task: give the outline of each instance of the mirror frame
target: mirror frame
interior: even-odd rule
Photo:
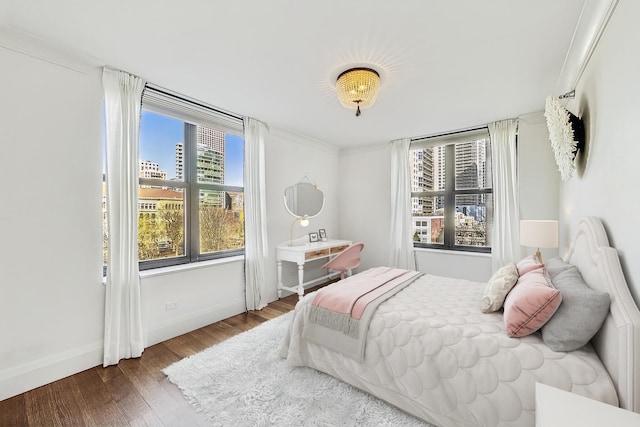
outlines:
[[[308,219],[317,217],[324,209],[326,199],[323,192],[316,185],[303,181],[299,182],[286,188],[283,196],[283,200],[285,208],[289,214],[296,218],[301,218],[305,217]],[[291,211],[287,203],[286,193],[288,189],[296,186],[300,184],[304,184],[309,185],[315,188],[322,196],[322,203],[319,210],[316,214],[312,215],[305,214],[301,215],[298,215]]]

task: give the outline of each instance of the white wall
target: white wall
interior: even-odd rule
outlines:
[[[104,286],[102,282],[102,90],[100,69],[75,62],[78,56],[71,52],[67,57],[57,48],[55,57],[47,47],[31,45],[20,54],[20,41],[11,40],[11,48],[5,48],[0,33],[0,136],[2,151],[0,158],[0,180],[3,184],[3,205],[0,209],[0,340],[0,400],[102,363],[104,316]],[[244,311],[243,259],[237,258],[200,264],[196,266],[142,272],[141,288],[143,321],[146,346],[156,343]],[[283,189],[307,176],[319,184],[327,199],[324,212],[311,222],[309,229],[298,229],[300,233],[325,227],[332,237],[339,235],[337,216],[338,184],[338,151],[331,145],[273,128],[266,145],[267,215],[270,248],[288,239],[291,219],[282,206]],[[271,250],[268,266],[269,301],[276,299],[275,250]],[[167,310],[166,303],[175,303],[175,309]]]
[[[100,363],[104,312],[104,288],[102,284],[101,232],[101,86],[97,71],[84,74],[5,49],[0,48],[0,136],[2,151],[0,158],[0,180],[2,184],[3,202],[0,214],[0,318],[0,399]]]
[[[578,156],[578,170],[576,176],[562,185],[560,192],[561,246],[562,254],[568,250],[570,237],[574,234],[579,220],[586,215],[601,217],[608,232],[611,245],[619,251],[625,274],[636,303],[640,303],[640,251],[639,239],[640,233],[636,218],[640,208],[640,200],[637,196],[640,179],[640,168],[637,163],[640,158],[640,81],[638,77],[640,66],[640,57],[637,53],[640,28],[637,24],[637,18],[640,14],[640,2],[632,0],[620,0],[576,88],[576,97],[567,107],[584,120],[587,136],[587,149]]]
[[[141,297],[143,324],[145,339],[145,347],[152,345],[245,311],[245,305],[243,283],[243,270],[244,266],[242,256],[228,259],[206,262],[196,266],[184,266],[143,271],[141,275]],[[167,304],[175,304],[175,308],[167,310]]]
[[[390,194],[390,144],[384,144],[357,149],[343,150],[340,157],[340,180],[339,203],[340,238],[364,243],[365,247],[361,255],[361,265],[358,271],[362,271],[375,266],[388,265],[389,255]]]
[[[520,214],[520,219],[549,220],[558,220],[558,212],[560,175],[554,160],[547,127],[543,112],[538,112],[520,116],[518,130],[518,171]],[[540,248],[544,260],[558,255],[558,249],[548,249]],[[536,252],[535,248],[522,247],[522,256]]]

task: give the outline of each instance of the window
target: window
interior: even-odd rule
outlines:
[[[422,139],[412,141],[409,154],[412,188],[412,201],[411,206],[414,246],[484,252],[490,252],[493,202],[492,195],[491,148],[489,135],[486,128]]]
[[[241,119],[147,86],[143,94],[139,151],[138,252],[141,270],[244,254],[244,243],[243,157],[244,151],[243,124]]]

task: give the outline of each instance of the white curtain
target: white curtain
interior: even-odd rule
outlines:
[[[103,366],[115,365],[123,358],[140,357],[144,349],[140,297],[140,287],[138,263],[138,208],[138,156],[141,98],[145,83],[142,79],[120,71],[105,69],[103,71],[103,84],[105,99],[106,145],[106,163],[108,234],[108,254],[106,284],[104,351]]]
[[[507,263],[519,260],[521,252],[519,240],[519,206],[516,147],[517,120],[511,119],[493,123],[488,125],[491,141],[493,178],[494,218],[492,242],[492,268],[494,272]]]
[[[267,282],[265,272],[268,250],[266,223],[265,157],[265,138],[267,131],[267,125],[253,118],[244,118],[245,152],[244,183],[245,233],[245,271],[246,305],[248,310],[257,310],[266,306]]]
[[[413,245],[413,229],[411,219],[411,185],[409,165],[409,156],[410,138],[391,141],[391,214],[390,237],[390,255],[389,266],[411,270],[416,270]]]

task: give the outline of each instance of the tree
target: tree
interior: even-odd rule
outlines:
[[[184,255],[184,211],[182,205],[174,202],[160,201],[157,206],[157,219],[161,227],[167,241],[170,242],[171,248],[175,256]]]
[[[160,234],[157,225],[155,215],[144,213],[139,216],[138,225],[138,252],[139,260],[143,261],[145,260],[157,258],[159,255],[159,241]]]
[[[202,205],[200,208],[200,248],[202,253],[207,253],[242,248],[244,245],[244,230],[241,218],[235,212],[219,207],[208,205]]]

